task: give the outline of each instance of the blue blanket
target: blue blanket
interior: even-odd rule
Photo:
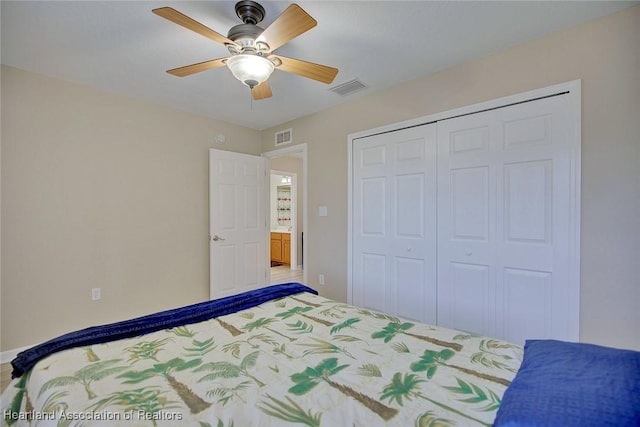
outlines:
[[[128,338],[183,325],[197,323],[213,318],[256,306],[271,300],[303,292],[308,292],[318,295],[317,291],[298,283],[287,283],[267,287],[215,300],[207,301],[175,309],[168,310],[120,322],[104,325],[91,327],[66,334],[58,337],[19,353],[11,363],[13,368],[12,378],[19,377],[30,369],[41,359],[53,353],[79,346],[86,346]]]
[[[526,340],[523,362],[511,384],[504,394],[493,427],[528,427],[551,426],[574,427],[605,427],[640,426],[640,352],[613,348],[584,343],[575,343],[552,340]]]

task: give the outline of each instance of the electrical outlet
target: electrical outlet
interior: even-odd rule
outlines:
[[[319,285],[324,285],[325,283],[325,279],[324,274],[319,274],[318,279]]]
[[[91,298],[93,301],[100,300],[101,298],[101,288],[93,288],[91,294]]]

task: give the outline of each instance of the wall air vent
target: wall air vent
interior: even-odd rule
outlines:
[[[275,146],[277,146],[289,144],[292,142],[292,129],[285,129],[287,130],[280,131],[275,133]]]
[[[367,88],[368,87],[356,78],[352,80],[345,82],[330,88],[329,91],[330,91],[342,96],[347,96],[353,93]]]

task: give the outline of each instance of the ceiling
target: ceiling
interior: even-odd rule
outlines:
[[[226,67],[181,78],[167,74],[165,70],[229,55],[225,47],[156,15],[150,10],[169,5],[225,36],[230,27],[240,23],[232,1],[9,1],[1,0],[1,54],[2,64],[141,99],[260,130],[417,78],[634,5],[640,2],[592,1],[507,1],[298,1],[299,5],[318,21],[318,25],[276,50],[280,54],[339,68],[339,73],[331,86],[277,70],[269,80],[274,97],[252,102],[249,89],[234,78]],[[289,5],[289,1],[263,1],[267,16],[260,25],[266,28]],[[356,78],[365,84],[366,88],[347,96],[336,95],[328,88]]]

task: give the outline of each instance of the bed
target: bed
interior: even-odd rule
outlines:
[[[317,426],[406,426],[493,425],[508,388],[521,367],[524,348],[507,342],[420,323],[334,301],[299,283],[289,283],[126,321],[70,333],[22,353],[12,362],[15,377],[2,396],[3,425],[66,426],[205,426],[227,427],[296,425]],[[640,421],[640,414],[630,411],[630,422]],[[513,420],[507,413],[502,425],[527,425],[509,423]],[[640,382],[631,381],[631,386],[640,394]],[[637,352],[630,352],[630,364],[636,363]],[[640,403],[631,392],[630,404]],[[516,392],[514,408],[522,401]]]

